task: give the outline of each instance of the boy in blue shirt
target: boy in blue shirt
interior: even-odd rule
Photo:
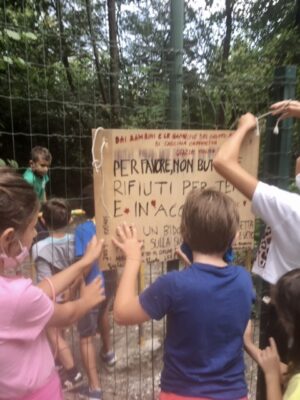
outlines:
[[[110,304],[109,300],[110,296],[107,292],[107,285],[104,277],[103,281],[105,285],[106,298],[105,302],[85,315],[78,323],[78,329],[80,337],[80,348],[84,367],[86,371],[89,383],[89,387],[83,390],[81,394],[91,400],[102,399],[102,394],[99,377],[97,371],[97,366],[95,350],[93,339],[100,327],[100,331],[103,344],[101,354],[101,358],[107,366],[113,366],[116,362],[116,357],[110,346],[109,308]],[[83,189],[83,198],[82,207],[85,212],[87,219],[84,223],[78,225],[75,231],[75,257],[81,257],[84,255],[87,246],[91,239],[96,233],[96,227],[94,219],[95,212],[94,201],[94,195],[93,186],[89,185]],[[85,283],[88,284],[94,280],[99,274],[103,279],[103,274],[100,268],[99,262],[95,262],[92,266],[89,273],[85,277]]]
[[[181,223],[181,232],[183,240],[193,252],[193,264],[182,271],[174,271],[160,277],[138,296],[135,291],[138,272],[141,261],[141,246],[134,226],[130,227],[125,223],[117,228],[117,238],[112,240],[124,253],[126,258],[124,270],[117,292],[114,307],[114,316],[117,323],[124,325],[139,324],[151,319],[160,319],[167,315],[167,330],[164,348],[164,365],[161,377],[161,387],[160,400],[183,400],[192,398],[199,399],[208,398],[214,400],[238,400],[247,398],[247,389],[244,373],[243,346],[243,336],[250,317],[254,294],[250,274],[241,266],[228,265],[223,259],[223,255],[231,245],[237,233],[239,222],[239,216],[234,202],[225,194],[209,189],[203,191],[197,189],[190,192],[183,207]]]

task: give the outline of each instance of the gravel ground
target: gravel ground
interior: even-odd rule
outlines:
[[[162,345],[165,332],[165,321],[153,322],[146,322],[142,327],[138,326],[128,327],[120,327],[114,324],[110,314],[112,328],[111,335],[117,359],[116,365],[112,368],[108,368],[102,364],[99,356],[101,344],[101,340],[100,336],[95,336],[95,344],[99,362],[98,363],[100,377],[104,400],[157,400],[159,391],[160,373],[162,366]],[[245,353],[246,373],[246,377],[249,389],[248,400],[255,400],[256,394],[256,381],[257,371],[256,364]],[[82,371],[79,350],[78,337],[75,326],[66,330],[66,334],[73,352],[76,364]],[[85,398],[76,393],[64,392],[64,400],[75,400]],[[161,265],[156,269],[152,269],[151,276],[146,277],[146,281],[153,281],[157,275],[162,273]],[[254,337],[255,344],[258,342],[258,324],[255,320]],[[32,268],[28,267],[25,271],[25,276],[31,277]],[[82,385],[86,385],[86,380],[85,378]]]
[[[159,389],[160,373],[162,365],[162,342],[165,329],[164,322],[161,322],[151,322],[144,324],[142,328],[136,326],[126,328],[115,325],[112,333],[116,355],[118,360],[116,366],[108,370],[101,362],[99,356],[99,370],[102,388],[104,393],[103,400],[153,400],[158,398]],[[257,371],[256,364],[245,353],[246,373],[246,377],[248,384],[249,391],[248,400],[255,400],[256,392],[256,377]],[[72,336],[69,330],[69,336],[72,337],[74,353],[78,364],[80,366],[76,336],[76,331]],[[65,400],[75,400],[81,398],[78,393],[65,393]],[[95,342],[97,349],[97,354],[99,354],[101,339],[97,335]],[[254,340],[257,341],[258,333],[258,329],[254,328]]]

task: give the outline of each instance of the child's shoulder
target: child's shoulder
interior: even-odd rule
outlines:
[[[35,259],[42,250],[44,248],[47,246],[52,244],[53,242],[53,238],[50,236],[49,236],[45,238],[41,240],[40,240],[33,245],[32,248],[32,255]]]
[[[51,251],[58,246],[65,245],[71,245],[74,243],[75,237],[73,233],[66,233],[65,235],[59,238],[55,238],[51,236],[49,236],[46,238],[39,241],[33,245],[32,249],[32,253],[33,259],[35,259],[45,251],[46,251],[50,248]]]
[[[23,178],[30,183],[32,183],[34,179],[34,175],[32,170],[30,169],[32,168],[27,168],[23,174]]]

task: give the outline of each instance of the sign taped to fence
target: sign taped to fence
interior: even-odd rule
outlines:
[[[238,205],[240,216],[240,226],[239,237],[235,247],[244,249],[253,247],[254,224],[255,220],[251,210],[251,203],[227,181],[218,175],[213,167],[212,160],[221,144],[232,132],[228,131],[206,130],[110,130],[98,129],[93,131],[94,179],[97,235],[106,239],[102,254],[102,265],[103,269],[122,265],[122,256],[112,243],[110,238],[115,235],[117,226],[124,221],[135,224],[140,238],[144,240],[144,260],[146,264],[158,261],[162,262],[174,259],[175,249],[181,242],[179,225],[182,207],[186,196],[191,189],[212,187],[229,195]],[[258,163],[259,136],[248,135],[241,150],[240,162],[247,171],[256,176]]]

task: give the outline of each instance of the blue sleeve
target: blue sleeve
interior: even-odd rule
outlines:
[[[139,299],[141,305],[144,310],[152,319],[159,320],[164,317],[167,313],[171,311],[174,299],[172,287],[173,287],[173,273],[168,273],[165,275],[161,276],[152,284],[144,291],[140,294]]]

